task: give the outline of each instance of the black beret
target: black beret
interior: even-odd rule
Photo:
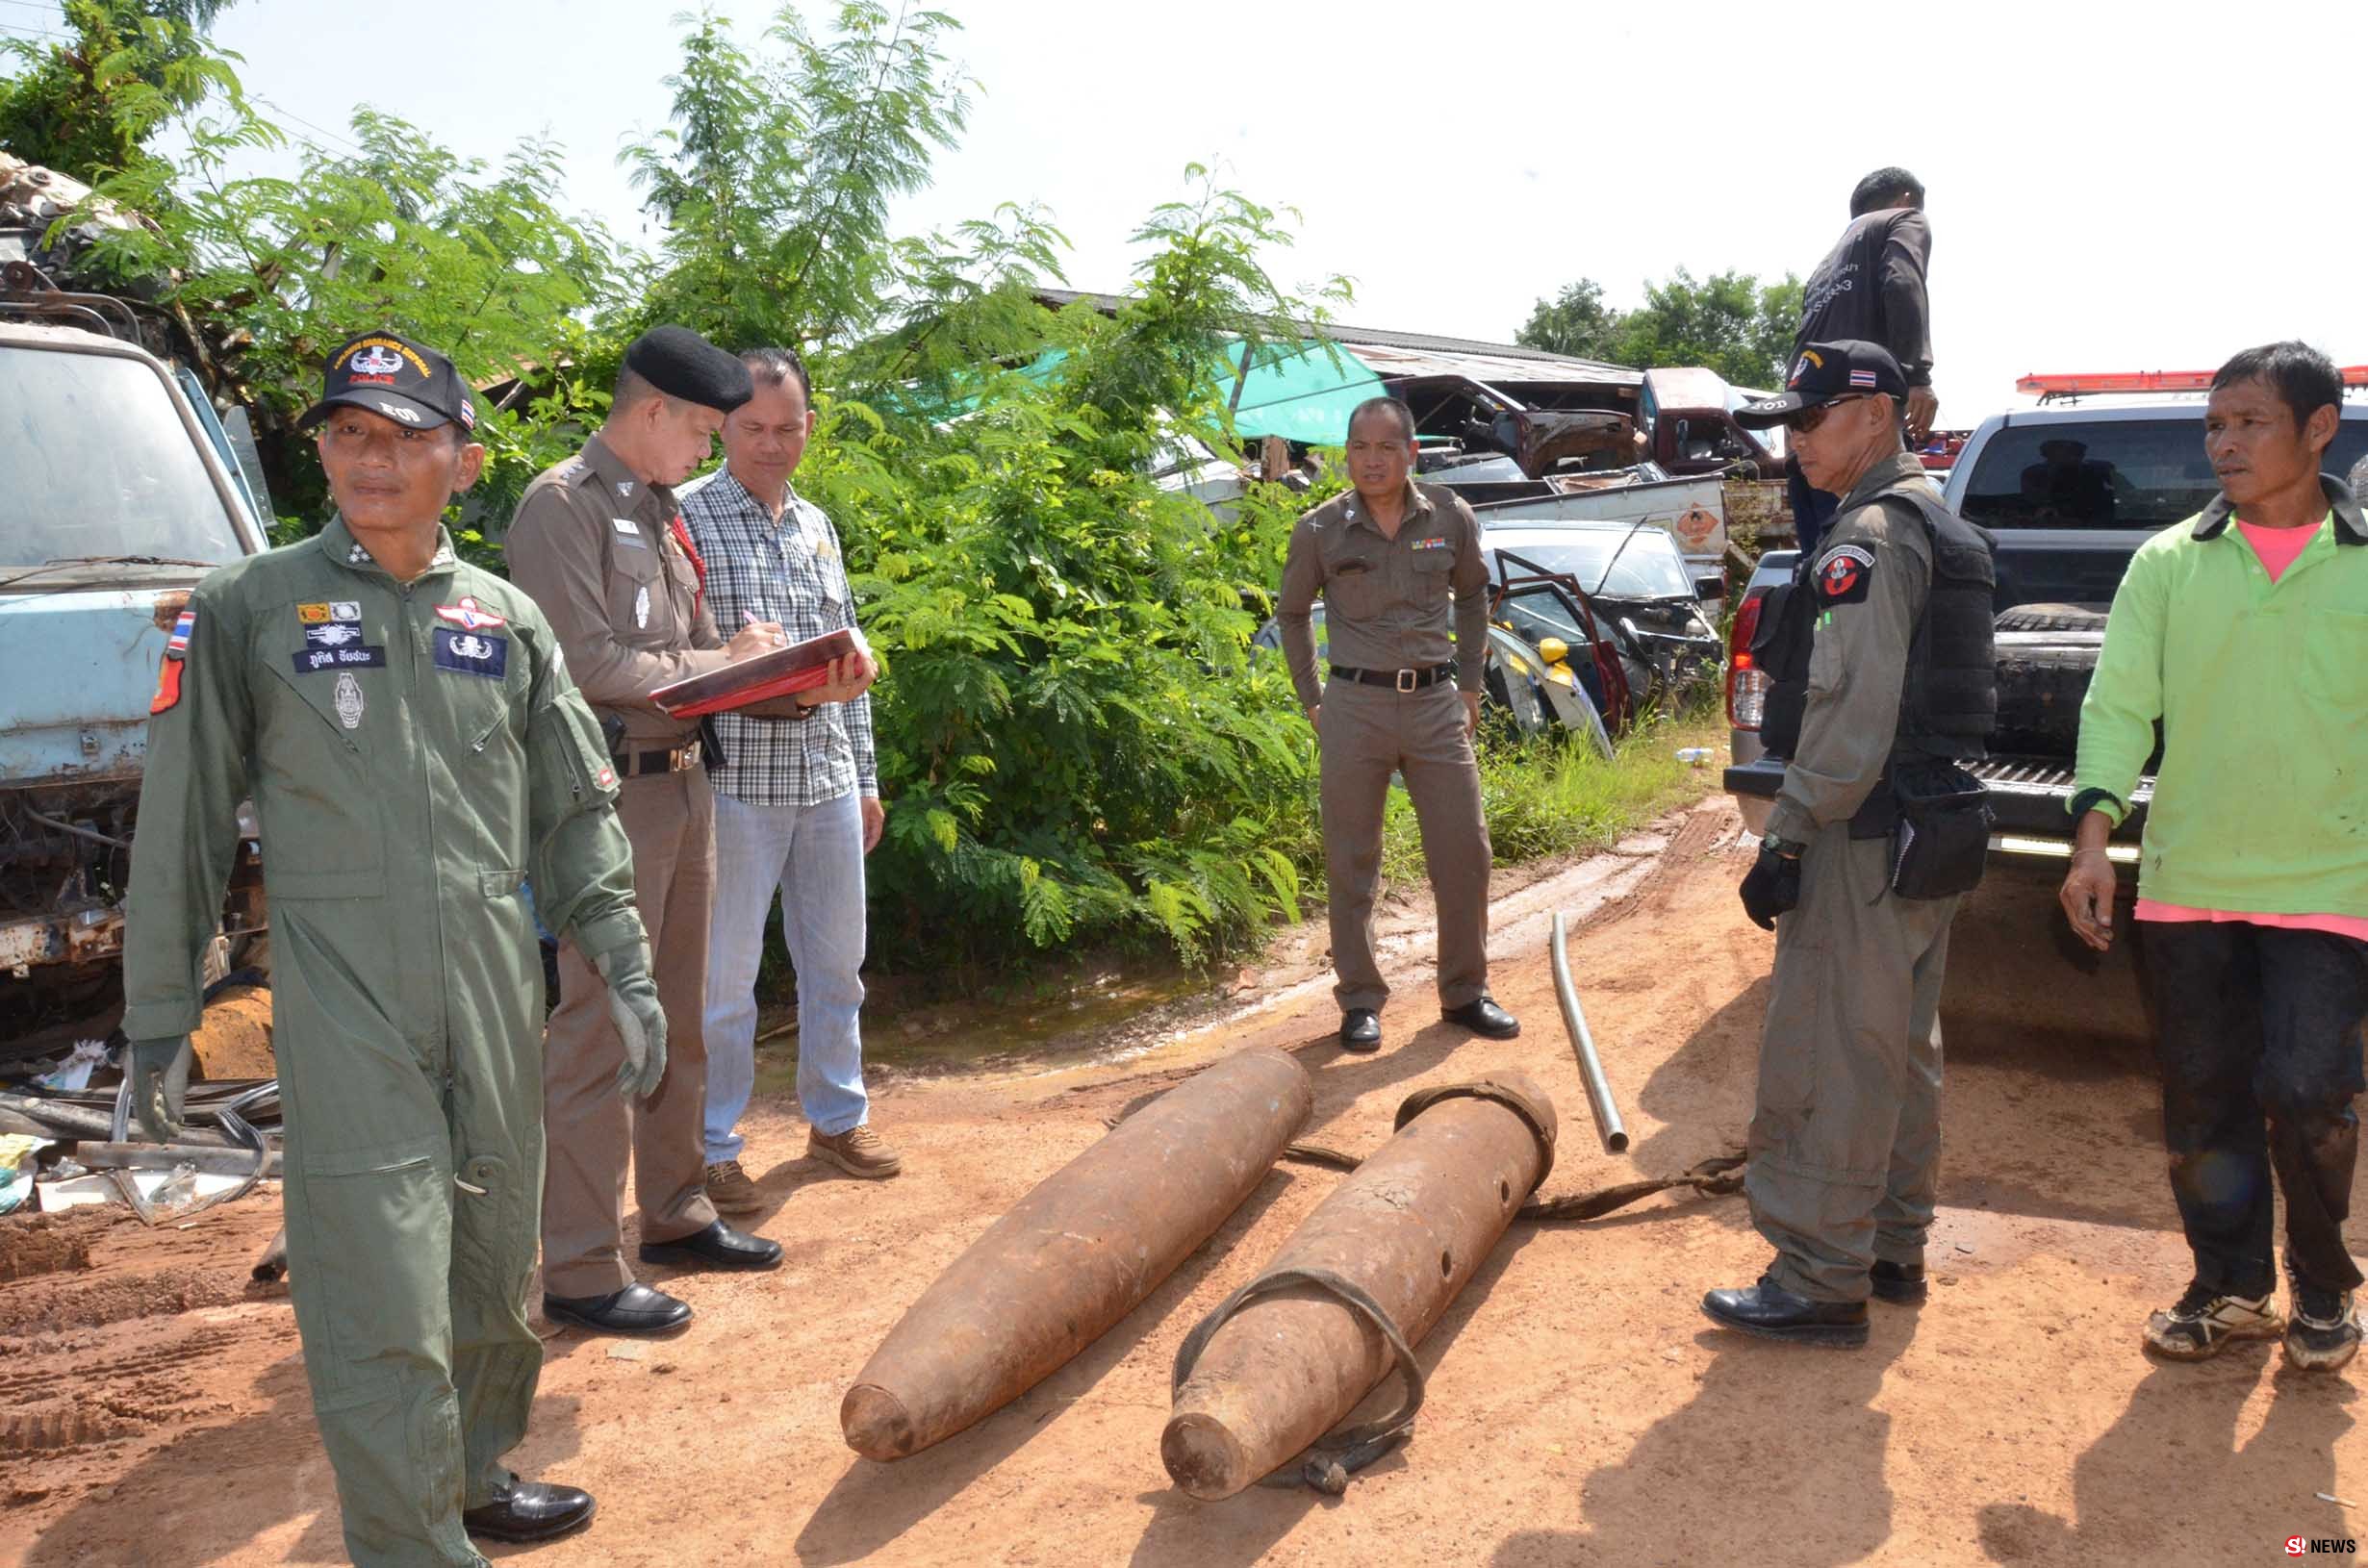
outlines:
[[[690,329],[676,325],[661,325],[643,333],[626,349],[624,366],[666,394],[729,414],[753,396],[752,380],[747,367],[734,356],[715,346]]]

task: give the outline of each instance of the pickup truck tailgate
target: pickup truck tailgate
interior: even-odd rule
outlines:
[[[2067,809],[2075,790],[2073,770],[2057,759],[1999,756],[1970,765],[1969,769],[1989,790],[1997,836],[2068,841],[2073,824]],[[1764,757],[1726,769],[1723,786],[1734,795],[1772,798],[1782,785],[1783,764],[1775,759]],[[2112,835],[2116,842],[2136,843],[2142,831],[2153,780],[2147,776],[2137,786],[2129,815]]]

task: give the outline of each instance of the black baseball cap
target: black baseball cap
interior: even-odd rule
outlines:
[[[298,429],[311,428],[339,405],[357,407],[416,428],[432,428],[458,421],[464,431],[472,431],[476,418],[470,392],[452,363],[442,352],[389,332],[360,334],[344,344],[325,362],[323,397],[298,419]]]
[[[1773,397],[1751,402],[1734,414],[1736,423],[1753,429],[1768,428],[1803,410],[1847,397],[1879,392],[1903,401],[1908,393],[1904,375],[1894,356],[1882,346],[1854,339],[1806,344],[1796,357],[1785,392]]]

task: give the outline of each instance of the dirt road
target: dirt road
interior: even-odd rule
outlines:
[[[1959,927],[1959,974],[1982,965],[1988,988],[1957,987],[1949,1016],[1948,1146],[1929,1305],[1876,1308],[1871,1347],[1856,1354],[1765,1345],[1713,1332],[1695,1306],[1704,1288],[1754,1278],[1766,1255],[1738,1200],[1664,1199],[1584,1227],[1517,1227],[1420,1351],[1431,1392],[1413,1440],[1332,1499],[1269,1489],[1202,1505],[1171,1488],[1157,1457],[1172,1353],[1191,1324],[1257,1268],[1338,1177],[1286,1165],[1140,1309],[1035,1391],[967,1433],[893,1467],[855,1459],[835,1425],[843,1387],[904,1307],[999,1211],[1102,1132],[1104,1121],[1214,1054],[1256,1042],[1293,1048],[1316,1080],[1311,1140],[1359,1151],[1379,1144],[1406,1092],[1518,1064],[1555,1094],[1566,1132],[1548,1196],[1680,1169],[1743,1138],[1771,942],[1742,919],[1731,889],[1744,864],[1730,810],[1716,801],[1690,815],[1658,856],[1604,860],[1533,897],[1599,900],[1573,936],[1572,961],[1636,1143],[1626,1160],[1599,1154],[1551,996],[1540,908],[1500,910],[1497,994],[1529,1026],[1521,1041],[1493,1046],[1437,1024],[1418,960],[1406,962],[1381,1055],[1342,1057],[1321,987],[1285,986],[1280,1001],[1118,1065],[909,1081],[881,1096],[876,1118],[906,1151],[908,1175],[876,1187],[797,1162],[804,1128],[785,1102],[759,1103],[750,1163],[777,1205],[758,1226],[788,1248],[784,1269],[757,1279],[669,1278],[700,1313],[687,1336],[645,1345],[555,1332],[522,1470],[594,1488],[601,1513],[587,1534],[530,1554],[544,1565],[848,1562],[1145,1565],[1762,1561],[1776,1564],[2270,1560],[2288,1536],[2352,1536],[2358,1515],[2313,1494],[2368,1500],[2368,1444],[2354,1433],[2354,1378],[2295,1378],[2258,1349],[2200,1368],[2155,1367],[2136,1348],[2142,1317],[2180,1289],[2187,1269],[2156,1148],[2156,1102],[2127,1014],[2126,971],[2090,978],[2066,966],[2034,923],[2046,885],[1996,879]],[[249,1292],[243,1266],[276,1223],[275,1205],[254,1201],[175,1232],[117,1224],[88,1237],[92,1266],[0,1282],[0,1563],[281,1564],[340,1561],[333,1483],[314,1432],[285,1296]]]

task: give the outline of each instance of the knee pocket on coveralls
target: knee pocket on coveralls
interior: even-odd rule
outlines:
[[[460,1160],[452,1195],[452,1266],[454,1284],[471,1284],[507,1307],[522,1307],[526,1284],[532,1273],[540,1217],[540,1191],[528,1192],[530,1171],[503,1157],[480,1154]]]
[[[318,1407],[325,1412],[369,1402],[397,1391],[404,1374],[448,1353],[451,1226],[449,1156],[441,1139],[331,1151],[303,1160],[290,1186],[301,1186],[289,1207],[292,1292],[311,1322],[302,1325]]]

